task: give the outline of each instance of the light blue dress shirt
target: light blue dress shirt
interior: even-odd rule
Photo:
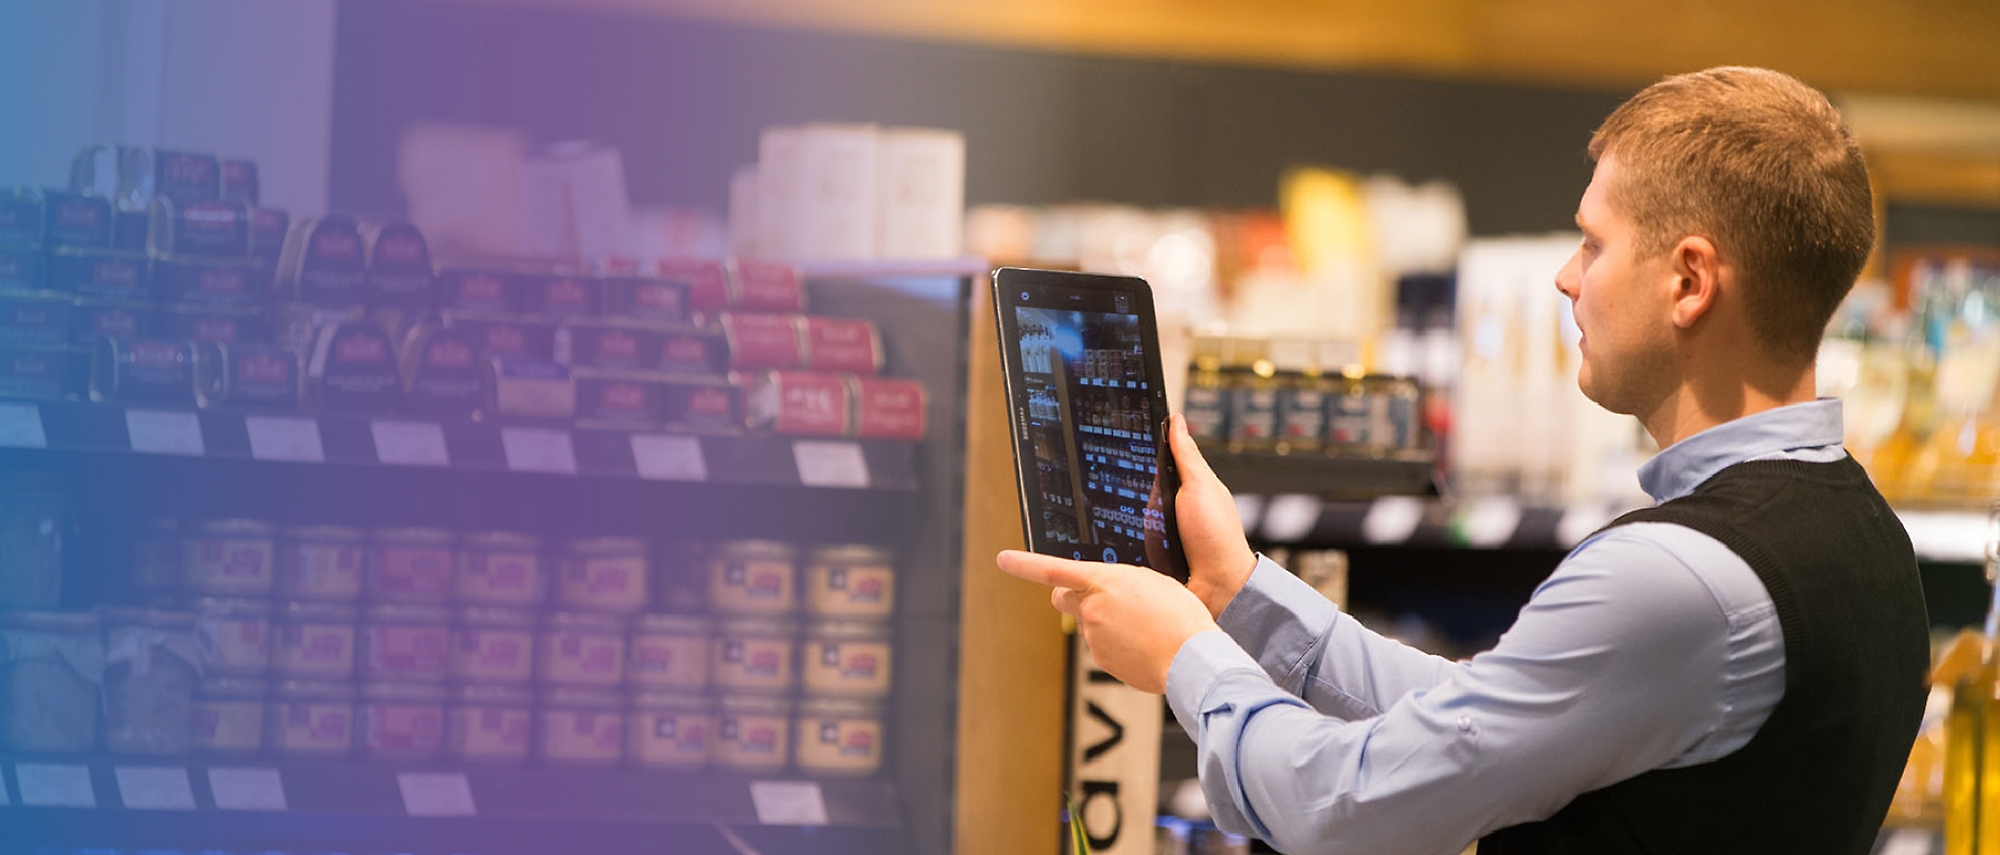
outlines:
[[[1171,666],[1165,691],[1175,717],[1198,744],[1201,786],[1219,827],[1264,838],[1282,852],[1453,855],[1490,831],[1551,816],[1577,796],[1652,770],[1713,762],[1748,744],[1784,694],[1784,644],[1772,599],[1748,565],[1714,539],[1679,525],[1651,522],[1621,526],[1583,541],[1543,582],[1495,648],[1461,663],[1432,656],[1372,633],[1289,573],[1261,557],[1248,582],[1219,618],[1220,632],[1201,633],[1183,645]],[[1759,458],[1831,462],[1843,458],[1841,403],[1827,399],[1774,409],[1721,425],[1674,444],[1640,467],[1640,483],[1658,503],[1684,496],[1728,465]]]

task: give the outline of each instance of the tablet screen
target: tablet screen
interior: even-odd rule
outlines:
[[[1003,270],[995,285],[1005,289],[1001,303],[1003,342],[1015,414],[1017,451],[1030,543],[1037,552],[1075,558],[1147,566],[1185,579],[1186,573],[1169,519],[1177,481],[1162,439],[1166,412],[1150,293],[1140,280],[1049,273],[1025,282]]]

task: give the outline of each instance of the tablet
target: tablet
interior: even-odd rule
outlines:
[[[1003,267],[992,278],[1027,544],[1034,552],[1076,559],[1143,565],[1185,582],[1189,571],[1178,538],[1173,505],[1179,482],[1165,438],[1167,409],[1152,292],[1142,279]]]

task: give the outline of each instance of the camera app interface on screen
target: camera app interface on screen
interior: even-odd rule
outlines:
[[[1164,414],[1156,411],[1143,356],[1140,316],[1129,313],[1129,296],[1114,294],[1066,294],[1060,301],[1078,308],[1015,307],[1025,379],[1028,428],[1035,452],[1041,518],[1030,521],[1042,551],[1090,560],[1158,567],[1167,545],[1162,498],[1156,488],[1160,462],[1153,431]]]

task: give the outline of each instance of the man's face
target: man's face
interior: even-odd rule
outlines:
[[[1675,283],[1666,252],[1642,258],[1635,223],[1611,204],[1611,189],[1616,179],[1616,159],[1608,153],[1597,164],[1592,180],[1580,201],[1576,221],[1585,238],[1557,276],[1556,286],[1572,303],[1574,315],[1582,334],[1579,388],[1589,399],[1614,412],[1644,416],[1675,388],[1671,301]]]

